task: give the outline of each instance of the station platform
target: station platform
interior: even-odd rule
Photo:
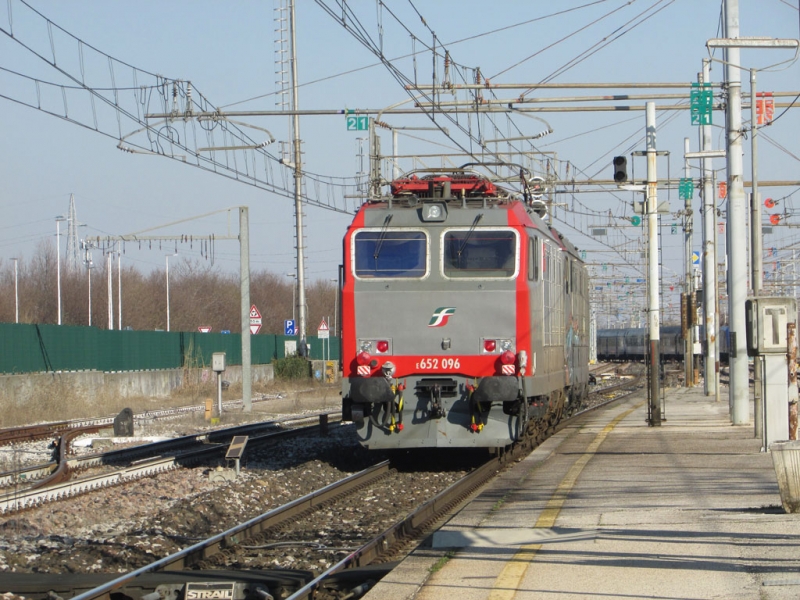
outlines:
[[[705,396],[701,387],[666,389],[664,417],[661,427],[648,427],[646,402],[640,393],[586,415],[545,442],[530,455],[503,473],[418,549],[365,596],[370,600],[427,600],[449,598],[461,600],[560,599],[776,599],[800,598],[800,514],[787,514],[783,511],[772,459],[753,435],[753,426],[731,426],[726,389],[721,402]]]

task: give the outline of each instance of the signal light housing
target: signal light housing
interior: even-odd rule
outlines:
[[[612,162],[614,170],[614,175],[613,175],[615,183],[623,183],[628,180],[627,171],[627,159],[623,156],[615,156]]]

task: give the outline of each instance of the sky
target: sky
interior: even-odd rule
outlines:
[[[277,163],[283,143],[292,139],[287,116],[236,116],[237,128],[258,141],[273,137],[259,164],[247,165],[245,155],[217,153],[218,160],[248,173],[263,169],[267,185],[254,185],[162,156],[118,150],[119,137],[142,140],[139,125],[111,110],[100,97],[33,84],[31,79],[75,86],[64,74],[28,51],[23,44],[56,59],[57,66],[94,88],[124,87],[122,107],[156,112],[129,88],[150,84],[144,73],[192,83],[193,92],[221,111],[272,111],[279,110],[277,48],[276,0],[138,2],[13,0],[0,19],[0,114],[3,185],[0,189],[0,268],[13,257],[29,261],[41,243],[55,243],[57,216],[67,214],[71,194],[75,200],[80,239],[147,231],[151,235],[187,234],[194,242],[125,243],[122,262],[145,272],[164,268],[167,253],[206,265],[213,261],[196,239],[237,233],[236,215],[222,209],[248,205],[250,217],[251,269],[287,274],[296,270],[291,170]],[[641,82],[695,82],[709,38],[721,37],[719,0],[508,0],[490,3],[473,0],[360,0],[347,2],[349,28],[341,27],[342,8],[330,0],[298,0],[296,9],[299,109],[324,112],[411,106],[402,79],[430,85],[434,68],[430,45],[450,51],[452,81],[479,73],[494,84]],[[513,145],[538,155],[525,159],[536,175],[548,158],[557,162],[559,176],[611,179],[611,158],[644,149],[644,111],[617,112],[555,112],[452,118],[395,114],[382,117],[398,132],[398,153],[422,158],[401,160],[401,169],[444,164],[434,156],[478,149],[477,140],[533,136],[552,128],[552,134]],[[306,275],[311,281],[336,278],[343,236],[357,204],[356,177],[365,170],[366,131],[347,131],[344,115],[320,114],[300,117],[306,192],[318,200],[305,207]],[[622,266],[619,249],[639,250],[644,231],[631,225],[633,193],[596,189],[557,194],[554,225],[586,253],[598,285],[638,278],[642,268]],[[759,180],[796,180],[798,111],[789,111],[759,137]],[[796,0],[739,0],[741,35],[798,39],[800,19]],[[686,110],[657,112],[657,147],[670,155],[659,159],[659,176],[682,177],[684,138],[697,150],[698,131]],[[798,93],[800,68],[788,50],[742,50],[743,67],[758,69],[758,90]],[[775,210],[786,217],[764,245],[774,244],[783,263],[771,268],[786,271],[800,218],[793,214],[797,187],[762,188],[762,195],[780,200]],[[680,286],[684,236],[670,232],[679,215],[662,218],[663,279]],[[617,94],[677,93],[685,90],[539,89],[525,95],[549,107],[577,105],[554,98]],[[238,271],[238,244],[218,239],[213,248],[214,268]],[[722,147],[724,114],[714,111],[714,147]],[[522,92],[518,89],[486,91],[485,97],[514,100]],[[178,136],[197,135],[199,125],[183,122],[173,127]],[[662,192],[675,213],[682,207],[676,190]],[[83,126],[19,103],[33,103],[89,126]],[[392,133],[380,130],[383,154],[391,153]],[[644,159],[629,159],[629,171],[644,176]],[[712,65],[712,81],[723,79],[718,52]],[[392,71],[351,32],[355,32],[397,70]],[[749,138],[745,143],[745,179],[750,180]],[[593,228],[609,226],[606,237],[587,236]],[[687,102],[674,99],[655,99],[658,106]],[[743,71],[743,95],[749,94],[748,73]],[[452,155],[449,165],[475,160]],[[62,253],[68,224],[60,223]],[[441,102],[467,98],[442,93]],[[437,79],[445,78],[441,59],[436,66]],[[115,58],[112,78],[105,54]],[[507,145],[488,143],[488,147],[506,151]],[[698,218],[694,247],[700,247]]]

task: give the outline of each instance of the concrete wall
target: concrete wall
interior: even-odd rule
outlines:
[[[36,387],[42,387],[52,384],[54,380],[72,387],[88,396],[101,392],[124,397],[134,396],[157,397],[165,397],[185,384],[204,382],[216,383],[216,374],[209,369],[177,369],[131,372],[120,372],[108,373],[89,371],[46,373],[0,376],[0,396],[15,402],[31,396]],[[269,382],[275,377],[272,365],[253,365],[252,370],[253,382]],[[231,366],[223,374],[223,380],[233,383],[241,382],[241,366]]]

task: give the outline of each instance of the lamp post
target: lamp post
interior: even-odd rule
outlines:
[[[88,326],[91,327],[92,323],[92,306],[91,283],[91,273],[93,266],[91,259],[86,264],[87,268],[88,278]]]
[[[19,323],[19,311],[18,288],[18,258],[11,258],[14,262],[14,278],[15,300],[15,323]]]
[[[166,329],[168,333],[170,330],[170,307],[169,284],[169,258],[172,256],[177,256],[177,253],[174,254],[168,255],[165,256],[166,274],[166,307],[167,325]]]
[[[295,298],[296,288],[297,287],[296,282],[296,278],[294,274],[288,273],[287,272],[286,276],[291,278],[294,280],[292,284],[292,320],[295,321],[295,312],[296,302]],[[295,326],[296,328],[296,323]]]
[[[110,251],[107,255],[107,279],[108,301],[108,330],[114,330],[113,307],[113,271],[112,254]]]
[[[717,307],[716,242],[716,219],[712,162],[712,158],[724,158],[728,155],[725,150],[711,150],[710,132],[702,131],[701,145],[704,149],[697,152],[686,152],[684,156],[686,160],[701,159],[701,167],[703,174],[703,286],[704,294],[703,305],[706,349],[704,394],[708,395],[715,394],[715,400],[719,402],[719,384],[718,341],[719,315]]]
[[[57,234],[57,296],[58,294],[57,303],[58,310],[57,319],[58,326],[62,324],[61,286],[60,244],[60,222],[68,220],[62,216],[56,216]]]
[[[87,269],[88,279],[88,326],[92,327],[92,301],[91,278],[91,271],[93,267],[93,259],[91,251],[95,247],[93,243],[81,240],[81,247],[84,252],[84,257],[83,262]]]
[[[335,283],[336,286],[335,289],[334,318],[334,323],[333,332],[334,336],[337,336],[338,310],[338,301],[339,291],[338,286],[339,280],[336,278],[331,278],[330,281]]]
[[[117,284],[118,282],[118,329],[122,331],[122,307],[121,284],[121,251],[118,245],[117,255],[118,279]]]

